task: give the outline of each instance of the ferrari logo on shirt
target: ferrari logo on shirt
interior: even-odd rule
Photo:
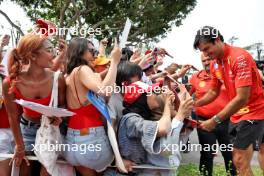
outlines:
[[[200,81],[199,83],[199,87],[201,87],[201,88],[205,87],[206,84],[205,81]]]
[[[221,79],[222,77],[221,72],[218,70],[216,70],[215,74],[218,79]]]
[[[249,112],[250,110],[248,106],[242,108],[236,113],[240,114],[244,114]]]
[[[214,65],[214,66],[216,78],[221,80],[222,78],[222,76],[220,71],[219,68],[218,70],[219,66],[216,62]]]

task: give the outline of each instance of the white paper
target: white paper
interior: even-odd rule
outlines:
[[[119,169],[125,173],[128,173],[126,169],[121,156],[119,150],[116,138],[115,132],[111,124],[107,121],[108,137],[114,153],[116,161],[116,164]]]
[[[132,24],[129,18],[127,18],[124,29],[122,33],[122,36],[120,42],[120,48],[125,48],[125,45],[127,41],[130,29]]]
[[[40,104],[28,101],[20,99],[21,100],[15,100],[16,103],[21,105],[22,106],[37,112],[42,114],[48,117],[53,117],[51,116],[60,117],[64,117],[73,116],[75,113],[72,112],[62,108],[58,108],[47,106]]]

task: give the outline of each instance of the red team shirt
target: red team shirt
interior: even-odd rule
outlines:
[[[230,118],[231,122],[236,123],[242,120],[264,120],[264,96],[262,87],[262,83],[255,63],[252,57],[248,52],[241,48],[235,47],[225,44],[224,49],[224,56],[222,61],[216,60],[210,64],[210,69],[212,80],[212,86],[219,87],[223,83],[227,89],[228,95],[230,100],[236,96],[236,88],[242,87],[249,86],[251,87],[249,100],[246,105]]]
[[[217,97],[218,98],[211,103],[204,106],[199,107],[195,107],[195,113],[200,116],[202,116],[209,119],[210,118],[211,118],[223,109],[228,102],[229,100],[226,89],[225,88],[223,84],[221,87],[220,95]],[[207,91],[211,88],[212,80],[205,70],[202,70],[197,73],[193,74],[190,80],[190,85],[191,83],[192,87],[190,94],[195,93],[195,98],[198,99],[199,99],[204,96],[203,95],[207,93]]]

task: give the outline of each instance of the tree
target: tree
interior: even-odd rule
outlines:
[[[232,36],[228,41],[232,46],[233,44],[237,39],[238,41],[238,38],[234,36]]]
[[[21,30],[20,25],[18,21],[13,22],[8,16],[6,13],[1,10],[0,9],[0,14],[4,16],[11,26],[10,32],[11,36],[11,40],[13,47],[15,42],[15,45],[18,41],[21,35],[24,35],[23,31]],[[1,24],[1,28],[4,28],[3,24],[2,26]],[[1,4],[1,0],[0,2]]]
[[[262,60],[260,59],[263,58],[263,55],[261,58],[261,54],[263,50],[263,48],[262,50],[263,44],[261,43],[256,43],[252,44],[248,46],[244,47],[244,49],[249,50],[256,50],[257,52],[257,57],[258,61]]]
[[[196,6],[196,0],[186,0],[182,1],[174,0],[51,0],[10,0],[15,2],[24,8],[31,20],[34,21],[39,18],[50,20],[62,28],[63,27],[67,28],[74,27],[78,30],[84,27],[99,28],[100,26],[102,34],[99,38],[115,35],[122,30],[127,16],[134,22],[129,37],[129,41],[134,42],[145,42],[156,41],[166,36],[167,32],[171,30],[172,26],[179,26],[188,13]]]

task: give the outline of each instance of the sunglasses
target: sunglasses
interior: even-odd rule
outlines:
[[[97,57],[99,53],[96,49],[92,48],[93,49],[88,48],[88,51],[94,56],[92,57]]]

